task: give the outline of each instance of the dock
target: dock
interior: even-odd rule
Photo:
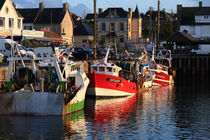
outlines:
[[[209,82],[210,74],[209,75],[210,66],[209,61],[210,63],[210,55],[176,55],[174,56],[173,57],[172,66],[176,71],[176,75],[175,84],[178,85],[183,85],[200,84],[206,84]]]

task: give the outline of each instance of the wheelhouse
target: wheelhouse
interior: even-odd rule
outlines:
[[[95,63],[95,64],[91,66],[91,72],[94,72],[104,74],[116,76],[119,76],[119,71],[122,69],[116,65],[112,63]]]

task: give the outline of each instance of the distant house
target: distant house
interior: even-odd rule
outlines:
[[[100,8],[98,13],[97,20],[97,30],[96,28],[97,34],[97,39],[99,42],[103,42],[106,44],[104,45],[109,45],[113,46],[115,44],[117,45],[119,50],[125,50],[127,46],[129,50],[129,47],[128,42],[131,42],[131,44],[135,42],[141,38],[142,32],[141,34],[142,26],[142,19],[139,12],[138,8],[137,6],[135,10],[133,13],[131,8],[129,8],[129,11],[126,11],[122,8],[109,8],[104,11]]]
[[[202,6],[202,2],[199,2],[199,6],[197,7],[182,7],[182,5],[177,5],[177,15],[179,26],[179,30],[182,31],[186,31],[194,37],[199,39],[199,42],[196,44],[200,54],[209,54],[210,52],[210,7],[204,7]]]
[[[202,2],[199,2],[199,6],[197,7],[182,7],[182,5],[177,5],[177,12],[178,20],[180,31],[186,30],[187,31],[193,36],[198,38],[205,39],[209,38],[210,40],[210,7],[204,7],[202,6]]]
[[[28,30],[32,30],[34,29],[38,31],[50,31],[55,32],[60,36],[62,40],[66,41],[68,44],[72,44],[73,34],[73,22],[72,17],[69,11],[69,7],[68,3],[64,3],[63,6],[63,8],[45,8],[45,4],[42,2],[40,3],[39,4],[39,8],[31,8],[17,9],[20,14],[24,17],[23,25],[23,29]]]
[[[84,18],[85,23],[91,24],[94,24],[94,14],[92,13],[88,13],[85,18],[85,20]]]
[[[142,33],[144,38],[150,38],[151,36],[151,41],[154,41],[155,35],[157,31],[156,29],[157,27],[157,23],[158,11],[154,11],[153,9],[149,9],[145,14],[142,14]],[[175,15],[172,11],[171,13],[166,12],[164,9],[160,11],[160,40],[164,40],[168,38],[168,36],[169,36],[176,31],[175,27],[176,23],[176,13]],[[151,29],[151,33],[149,35],[149,30]],[[151,25],[151,28],[150,27]]]
[[[74,28],[74,46],[90,46],[94,39],[94,31],[92,27],[87,24],[82,23],[78,25]]]
[[[12,34],[15,35],[20,36],[21,34],[22,27],[23,21],[23,17],[17,12],[12,3],[11,0],[1,0],[0,3],[0,36],[6,36],[11,35],[11,30],[12,32]]]

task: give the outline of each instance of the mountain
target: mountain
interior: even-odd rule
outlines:
[[[78,16],[82,17],[83,19],[84,17],[87,13],[91,13],[92,11],[85,5],[81,3],[75,6],[71,7],[71,4],[70,7],[70,12],[72,12]]]

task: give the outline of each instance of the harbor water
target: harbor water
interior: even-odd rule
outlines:
[[[210,111],[210,91],[208,86],[201,85],[199,86],[186,86],[180,87],[168,86],[154,87],[148,91],[138,93],[137,95],[123,98],[105,99],[100,99],[86,98],[85,109],[70,115],[66,116],[0,116],[0,140],[20,139],[21,140],[26,139],[35,140],[39,139],[44,140],[82,139],[141,139],[145,140],[150,139],[160,140],[165,139],[204,139],[202,140],[210,139],[210,121],[209,117]]]

